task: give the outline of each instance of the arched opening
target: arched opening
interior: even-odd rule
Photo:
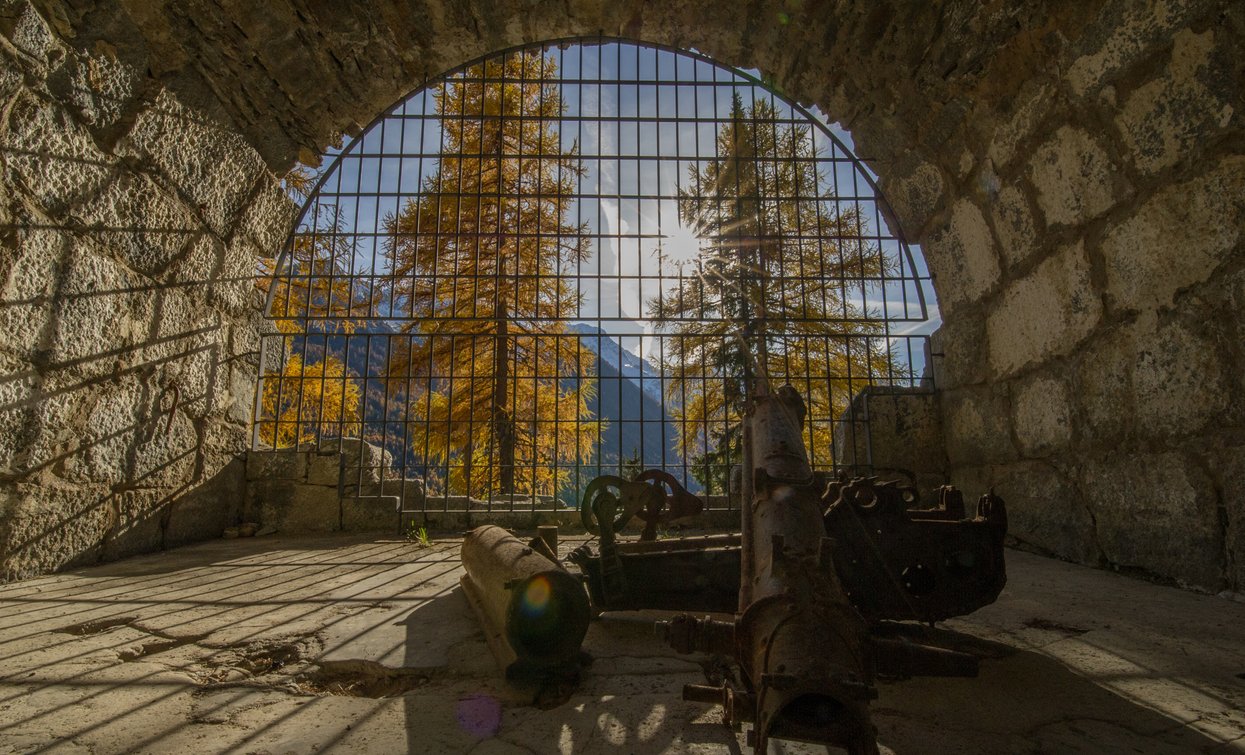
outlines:
[[[508,49],[456,68],[404,97],[336,154],[308,192],[298,222],[273,266],[266,313],[276,330],[264,339],[254,438],[259,448],[325,447],[361,437],[356,486],[403,498],[404,510],[545,510],[573,506],[592,478],[658,468],[717,508],[730,508],[729,479],[740,453],[739,423],[749,382],[793,383],[810,406],[803,439],[816,469],[868,472],[868,418],[842,421],[854,396],[867,386],[930,387],[927,339],[932,292],[922,256],[903,239],[881,194],[840,133],[748,72],[727,68],[697,53],[615,39],[591,37]]]

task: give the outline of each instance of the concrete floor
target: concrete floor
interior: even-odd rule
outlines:
[[[310,539],[270,537],[216,542],[0,587],[0,753],[243,752],[247,753],[376,752],[440,753],[747,752],[734,733],[720,725],[717,710],[679,700],[682,684],[704,680],[698,660],[675,655],[641,624],[604,621],[592,625],[585,647],[596,659],[571,701],[548,711],[516,705],[500,682],[480,631],[458,587],[457,542],[439,541],[425,548],[406,542],[341,537]],[[1245,604],[1176,590],[1021,553],[1009,552],[1009,585],[996,604],[946,626],[983,659],[979,679],[926,679],[883,685],[873,711],[883,749],[899,753],[1122,753],[1245,752]],[[807,746],[777,745],[773,752],[815,752]]]

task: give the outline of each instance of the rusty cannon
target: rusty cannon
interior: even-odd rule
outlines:
[[[544,541],[523,542],[501,527],[485,525],[468,532],[462,544],[461,557],[465,572],[461,580],[463,590],[484,630],[490,649],[509,680],[521,686],[531,686],[538,695],[539,688],[550,683],[577,678],[581,659],[580,647],[589,625],[592,611],[580,580],[557,564],[556,555]]]
[[[662,609],[686,612],[658,625],[669,644],[680,653],[708,652],[734,661],[738,679],[685,687],[684,699],[722,706],[724,722],[738,730],[749,724],[747,741],[757,752],[765,752],[770,738],[826,744],[860,754],[877,753],[876,734],[868,713],[877,680],[927,676],[976,676],[977,657],[933,644],[917,622],[930,623],[968,613],[995,600],[1005,582],[1003,544],[1007,523],[1003,500],[988,492],[970,517],[958,489],[941,487],[935,507],[922,508],[915,489],[873,478],[833,479],[812,470],[801,436],[805,406],[794,389],[786,385],[774,393],[752,397],[744,420],[740,534],[620,543],[616,532],[632,514],[646,511],[645,523],[664,520],[657,493],[611,480],[589,489],[581,510],[600,537],[597,547],[581,546],[568,557],[580,570],[596,611]],[[677,516],[696,507],[672,489],[664,500]]]

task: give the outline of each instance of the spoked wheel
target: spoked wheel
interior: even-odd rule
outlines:
[[[704,508],[704,502],[697,496],[688,492],[674,476],[662,469],[650,469],[641,473],[636,479],[650,484],[662,492],[654,511],[646,512],[651,517],[659,517],[664,512],[667,523],[675,523],[683,521],[700,514]]]
[[[623,478],[611,475],[605,475],[593,479],[586,488],[580,507],[581,522],[586,530],[593,535],[600,535],[601,531],[594,507],[603,496],[612,496],[616,503],[621,502],[623,486],[628,483]],[[619,510],[611,526],[611,532],[618,532],[631,519],[635,511]]]

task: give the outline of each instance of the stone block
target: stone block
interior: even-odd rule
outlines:
[[[23,84],[23,75],[16,61],[5,51],[0,51],[0,107],[4,106],[21,88]]]
[[[56,324],[51,346],[51,357],[54,362],[74,365],[95,375],[112,374],[119,363],[133,356],[132,348],[148,338],[153,327],[155,295],[151,283],[114,262],[87,249],[78,248],[69,253],[66,275],[56,303]]]
[[[1096,521],[1099,543],[1105,557],[1116,566],[1142,569],[1155,574],[1176,579],[1185,585],[1215,591],[1223,588],[1222,560],[1224,545],[1218,510],[1218,500],[1211,479],[1184,454],[1175,452],[1112,455],[1086,463],[1081,472],[1080,487]]]
[[[0,483],[0,563],[0,576],[7,580],[14,580],[54,571],[67,566],[92,563],[98,560],[102,542],[113,523],[114,511],[108,503],[110,495],[106,489],[96,486],[73,486],[13,483]]]
[[[201,445],[205,454],[230,457],[239,457],[242,461],[245,475],[245,469],[246,455],[252,439],[252,429],[248,426],[240,426],[224,422],[207,422],[203,424]],[[210,474],[212,466],[204,470]]]
[[[393,462],[392,455],[375,445],[356,438],[327,438],[321,441],[317,450],[321,453],[341,453],[344,457],[345,475],[344,484],[353,486],[378,484],[384,479],[391,479],[394,475],[392,470]]]
[[[0,150],[5,154],[3,177],[8,187],[17,187],[33,198],[44,212],[56,216],[80,198],[94,195],[107,180],[116,161],[98,149],[89,134],[62,109],[41,100],[32,94],[23,93],[12,104],[7,114],[6,128],[0,131]]]
[[[255,269],[260,255],[258,249],[248,241],[239,236],[225,246],[220,269],[212,273],[208,294],[209,303],[232,316],[242,316],[263,306],[265,296],[256,288]]]
[[[880,183],[880,188],[891,206],[902,229],[911,238],[917,237],[938,208],[945,194],[945,185],[941,172],[935,164],[928,162],[919,162],[906,173],[892,178],[889,173]]]
[[[1113,228],[1103,239],[1101,245],[1106,272],[1108,299],[1115,307],[1123,309],[1147,309],[1170,304],[1179,291],[1209,278],[1221,262],[1230,255],[1241,239],[1241,230],[1245,223],[1245,157],[1233,156],[1225,159],[1205,175],[1161,189],[1139,207],[1134,214]]]
[[[1063,558],[1096,566],[1102,558],[1097,544],[1093,518],[1066,476],[1053,466],[1044,462],[1023,462],[999,466],[991,470],[991,484],[998,495],[1003,498],[1008,515],[1009,534],[1021,541]]]
[[[247,427],[251,426],[255,402],[256,380],[253,372],[246,368],[229,367],[228,372],[228,391],[218,395],[224,407],[226,420]]]
[[[987,150],[987,156],[995,166],[1001,168],[1011,162],[1020,152],[1019,148],[1035,131],[1039,123],[1051,111],[1057,92],[1057,87],[1049,81],[1033,78],[1022,84],[1015,97],[1010,99],[1010,109],[1004,120],[994,131]]]
[[[293,450],[252,450],[246,453],[246,477],[247,481],[264,480],[277,480],[300,481],[306,480],[308,471],[308,452]]]
[[[20,1],[6,4],[7,25],[12,24],[4,32],[14,48],[25,54],[23,61],[32,67],[32,73],[41,76],[46,76],[50,70],[67,56],[68,50],[31,2]]]
[[[192,238],[183,255],[172,262],[165,273],[165,278],[172,283],[188,284],[187,290],[206,299],[209,284],[220,274],[224,267],[225,244],[213,234],[203,231],[198,233]]]
[[[118,492],[111,496],[107,503],[114,511],[114,523],[103,543],[101,557],[105,560],[114,560],[137,554],[160,550],[163,546],[163,526],[170,502],[168,490],[143,488]]]
[[[1015,460],[1018,455],[1012,438],[1011,413],[1007,387],[1004,383],[955,389],[942,394],[943,423],[949,464],[955,467],[970,466]]]
[[[81,450],[84,444],[84,428],[90,411],[102,389],[98,381],[84,379],[73,370],[41,369],[32,376],[31,391],[23,399],[24,414],[29,418],[29,424],[24,436],[28,443],[20,450],[16,463],[17,471],[24,476],[32,478],[44,471],[56,471],[68,481],[87,482],[81,469],[85,460]]]
[[[261,179],[260,188],[244,209],[237,225],[235,235],[242,234],[256,249],[261,256],[276,257],[291,231],[299,207],[290,197],[275,178],[269,176]]]
[[[878,473],[889,479],[896,477],[895,472],[908,472],[915,478],[936,479],[940,485],[947,472],[946,452],[942,430],[941,411],[937,394],[929,390],[874,387],[865,389],[853,401],[849,415],[867,420],[867,432],[842,432],[836,427],[835,437],[836,463],[847,465],[870,465]]]
[[[130,481],[128,473],[135,448],[146,440],[145,435],[153,429],[145,426],[151,398],[147,387],[131,377],[120,384],[97,391],[87,414],[80,445],[84,464],[78,472],[79,478],[85,481],[121,485]]]
[[[263,169],[260,158],[242,137],[224,129],[183,105],[167,90],[162,90],[148,107],[139,112],[131,129],[116,149],[118,155],[135,157],[152,163],[200,214],[202,219],[212,231],[223,238],[228,238],[239,212],[249,197]]]
[[[1101,300],[1092,284],[1090,265],[1082,243],[1060,249],[1029,274],[1006,287],[988,314],[986,323],[990,366],[996,376],[1008,376],[1026,365],[1070,352],[1097,326],[1102,314]]]
[[[262,485],[251,484],[256,489],[257,499],[254,503],[261,526],[275,527],[279,532],[290,534],[331,532],[340,530],[342,517],[341,503],[336,489],[283,481],[273,481]]]
[[[1136,3],[1131,0],[1113,0],[1095,5],[1098,10],[1097,17],[1081,31],[1072,52],[1075,58],[1066,68],[1065,78],[1074,94],[1081,96],[1095,91],[1121,73],[1161,48],[1174,31],[1189,23],[1199,3],[1188,0],[1163,0],[1159,2]]]
[[[1231,405],[1232,392],[1221,342],[1189,321],[1177,321],[1161,324],[1151,332],[1147,327],[1154,321],[1142,319],[1136,326],[1135,342],[1138,346],[1132,366],[1133,403],[1138,429],[1150,437],[1166,435],[1183,436],[1197,434],[1204,428],[1220,420]]]
[[[308,455],[307,474],[307,482],[311,484],[337,487],[342,477],[342,454],[329,451],[317,451]]]
[[[341,500],[342,531],[350,532],[397,532],[398,524],[399,498],[395,496],[377,496],[361,498],[345,498]]]
[[[978,300],[998,282],[1000,275],[999,262],[990,230],[980,209],[970,201],[962,198],[952,207],[948,222],[931,233],[925,248],[928,263],[935,276],[934,282],[941,305],[946,312],[953,312],[956,306]]]
[[[172,413],[172,423],[168,422],[170,414],[157,407],[152,407],[150,418],[141,418],[142,425],[130,454],[133,460],[126,476],[128,483],[149,487],[183,488],[190,483],[194,475],[198,449],[198,435],[194,425],[184,412],[179,410]]]
[[[33,402],[33,394],[38,383],[38,376],[33,365],[0,350],[0,426],[0,477],[12,477],[24,471],[25,458],[36,431],[36,420]]]
[[[935,383],[938,389],[942,390],[984,382],[987,373],[985,319],[980,313],[958,313],[944,319],[940,327],[931,335],[931,349]]]
[[[1022,454],[1028,457],[1041,457],[1066,450],[1072,440],[1072,410],[1066,384],[1060,377],[1051,375],[1036,375],[1012,385],[1013,428]]]
[[[1234,122],[1239,129],[1243,90],[1239,71],[1239,40],[1230,39],[1226,30],[1220,32],[1223,38],[1216,41],[1216,31],[1212,28],[1198,34],[1187,28],[1175,34],[1170,61],[1160,69],[1157,77],[1133,90],[1123,102],[1116,121],[1131,152],[1134,163],[1142,173],[1151,174],[1172,166],[1230,128]]]
[[[1135,356],[1135,347],[1132,329],[1126,326],[1117,326],[1089,343],[1080,350],[1074,370],[1072,393],[1083,420],[1078,427],[1082,439],[1091,443],[1116,442],[1125,436],[1132,428],[1133,420],[1131,365]]]
[[[244,498],[247,491],[245,462],[240,458],[234,457],[208,474],[204,480],[176,498],[171,505],[165,531],[165,547],[172,547],[192,542],[219,537],[226,527],[233,526],[239,522]]]
[[[142,82],[139,72],[110,55],[85,52],[66,56],[62,65],[52,72],[47,83],[51,92],[73,109],[76,116],[90,127],[93,132],[106,138],[110,131],[123,122],[137,102]]]
[[[424,506],[425,494],[424,482],[416,478],[399,479],[389,478],[380,483],[370,483],[359,486],[356,479],[351,479],[348,471],[346,481],[342,488],[343,494],[352,497],[374,497],[379,496],[394,497],[400,499],[406,508],[417,508]],[[530,497],[522,499],[523,503],[530,506],[531,502]],[[464,507],[469,500],[465,497],[461,497]]]
[[[68,237],[56,230],[37,227],[43,224],[36,218],[24,213],[16,221],[27,226],[13,234],[14,246],[4,251],[4,268],[0,273],[0,332],[5,333],[4,346],[7,351],[29,358],[34,357],[49,346],[54,328],[54,310],[53,297],[69,245]]]
[[[1064,125],[1038,148],[1028,166],[1028,174],[1037,194],[1037,201],[1048,225],[1077,225],[1097,217],[1131,194],[1131,188],[1123,177],[1119,176],[1108,155],[1094,137],[1082,129]]]
[[[991,210],[995,233],[1002,259],[1008,269],[1014,269],[1024,264],[1040,247],[1039,240],[1032,211],[1029,202],[1022,189],[1015,185],[1008,185],[1000,190]]]
[[[472,512],[431,510],[417,516],[407,516],[403,518],[402,535],[406,535],[412,526],[416,528],[423,526],[430,531],[438,531],[463,532],[481,523],[478,515],[473,519]]]
[[[198,224],[186,208],[148,176],[125,170],[108,186],[73,211],[73,216],[86,226],[85,230],[98,250],[114,255],[136,271],[150,277],[160,275],[188,246],[198,234]]]
[[[177,346],[178,351],[164,362],[162,380],[180,389],[180,408],[193,418],[198,419],[221,416],[231,400],[228,394],[228,363],[223,354],[224,348],[220,341],[224,335],[221,330],[170,341],[169,345]]]

